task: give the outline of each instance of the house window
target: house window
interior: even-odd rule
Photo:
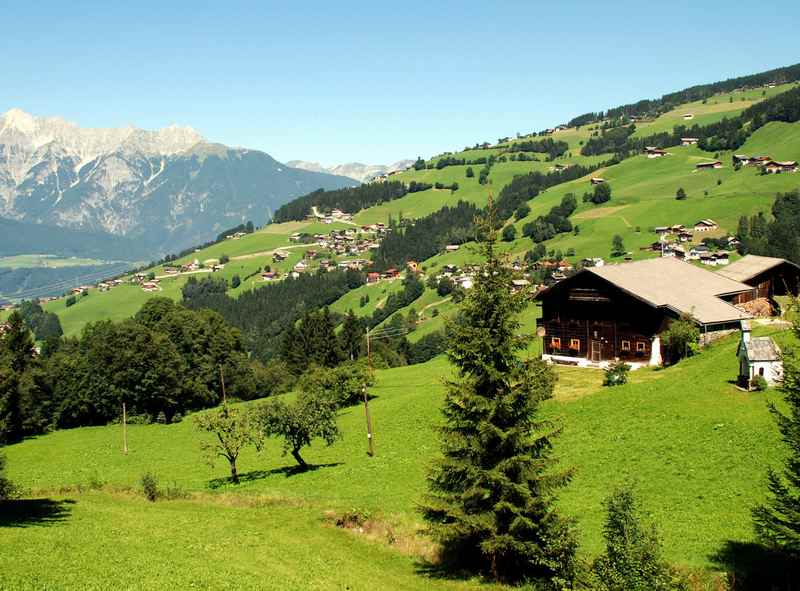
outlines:
[[[622,340],[621,343],[621,349],[624,351],[630,351],[631,349],[631,345],[630,341],[626,340]]]
[[[580,351],[580,339],[570,339],[570,348],[571,350]]]
[[[759,372],[759,376],[764,376],[764,368],[762,367],[760,367],[758,371]]]
[[[561,349],[561,342],[559,337],[552,337],[550,342],[551,348],[556,349]]]
[[[638,341],[636,344],[636,351],[639,352],[645,352],[646,350],[646,343],[643,341]]]

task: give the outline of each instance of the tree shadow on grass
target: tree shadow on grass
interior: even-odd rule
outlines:
[[[240,484],[248,482],[260,480],[276,475],[283,475],[287,478],[297,475],[312,472],[324,468],[339,466],[344,462],[335,462],[324,464],[310,464],[303,468],[297,465],[288,466],[267,470],[259,470],[247,472],[239,475]],[[210,480],[207,486],[211,489],[215,489],[234,484],[229,476]]]
[[[21,499],[17,500],[0,501],[0,527],[26,527],[39,525],[46,526],[57,524],[65,520],[71,511],[71,505],[75,504],[75,500],[64,500],[58,501],[50,499]]]
[[[800,565],[796,557],[792,557],[754,542],[727,541],[721,550],[711,557],[712,561],[728,573],[728,580],[730,591],[800,591]]]
[[[452,546],[441,546],[435,560],[421,559],[415,562],[415,570],[418,575],[432,579],[455,581],[483,580],[486,573],[477,568],[481,561],[472,552],[456,544]]]

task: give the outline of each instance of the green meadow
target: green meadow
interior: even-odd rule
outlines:
[[[0,587],[33,588],[60,580],[63,588],[77,588],[89,573],[105,572],[123,585],[132,574],[120,565],[152,564],[141,570],[142,588],[154,588],[173,554],[180,582],[215,587],[228,576],[242,576],[242,587],[258,586],[252,576],[267,576],[266,565],[285,570],[285,588],[304,588],[302,580],[290,577],[310,555],[319,556],[306,573],[319,589],[332,589],[343,583],[345,567],[359,564],[357,555],[371,556],[376,573],[430,589],[447,584],[418,575],[418,563],[383,537],[372,539],[328,527],[324,513],[356,510],[391,528],[418,552],[425,541],[415,533],[420,524],[414,506],[425,490],[425,472],[438,450],[435,427],[440,421],[444,379],[452,372],[442,356],[422,365],[377,371],[370,406],[375,428],[376,457],[367,457],[363,409],[358,406],[342,411],[339,421],[344,437],[330,448],[315,444],[303,455],[315,468],[299,474],[273,441],[260,454],[250,449],[239,460],[244,482],[237,487],[227,483],[225,464],[206,465],[190,416],[174,425],[130,425],[128,455],[122,455],[120,425],[58,431],[8,447],[9,476],[29,491],[29,496],[62,504],[63,516],[0,530],[13,551],[0,556]],[[555,399],[545,404],[545,413],[565,428],[555,447],[563,465],[575,467],[575,478],[558,500],[563,511],[576,519],[584,557],[597,553],[602,547],[602,499],[616,486],[631,482],[662,531],[667,558],[688,569],[710,571],[718,567],[712,556],[729,540],[751,540],[750,507],[764,498],[766,468],[778,464],[783,454],[766,403],[781,400],[775,392],[743,393],[731,385],[737,370],[734,336],[669,369],[635,371],[625,387],[602,388],[602,372],[560,367]],[[142,473],[156,473],[161,483],[187,492],[188,499],[147,503],[134,493]],[[790,333],[760,327],[761,334],[772,334],[784,345],[794,342]],[[343,566],[334,573],[321,569],[322,558]],[[366,588],[367,580],[347,583],[353,588]],[[536,309],[522,319],[532,327]],[[258,557],[248,576],[242,573]]]

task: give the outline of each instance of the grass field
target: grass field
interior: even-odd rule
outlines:
[[[560,499],[563,510],[578,520],[583,553],[594,554],[601,548],[601,501],[617,484],[633,481],[645,505],[661,525],[668,559],[692,568],[714,568],[711,556],[728,540],[751,539],[749,508],[763,497],[766,466],[778,464],[781,456],[776,430],[765,403],[778,397],[775,393],[744,394],[730,383],[736,376],[735,338],[727,339],[673,368],[633,372],[631,384],[613,389],[600,388],[601,372],[562,368],[556,398],[546,405],[546,412],[566,428],[556,447],[565,464],[576,467],[576,478]],[[292,464],[273,441],[261,454],[247,452],[240,461],[246,481],[235,490],[245,497],[266,494],[309,506],[308,524],[319,518],[322,509],[376,511],[400,528],[413,528],[419,522],[413,507],[425,488],[425,470],[438,449],[434,427],[440,419],[442,380],[451,371],[443,357],[422,365],[378,371],[371,409],[375,425],[377,456],[366,457],[362,410],[358,406],[345,410],[339,419],[345,437],[330,449],[315,445],[305,456],[317,468],[301,475],[286,471]],[[130,454],[120,454],[120,428],[113,426],[60,431],[7,448],[10,476],[23,486],[51,495],[60,488],[99,480],[115,486],[135,486],[142,473],[149,470],[187,490],[215,495],[234,491],[230,484],[208,490],[227,475],[221,462],[211,469],[204,463],[198,446],[199,436],[188,419],[174,425],[131,425],[129,434]],[[42,537],[43,549],[56,542],[56,528],[49,535],[33,527],[13,531],[23,545],[30,535]],[[176,503],[167,510],[176,512],[175,518],[196,505]],[[113,526],[85,524],[97,537]],[[788,332],[776,335],[784,345],[792,338]],[[152,536],[168,535],[155,529]],[[124,502],[135,507],[138,500]],[[85,502],[80,496],[76,508]]]
[[[114,589],[160,590],[167,586],[179,589],[337,590],[341,589],[364,590],[387,588],[409,590],[424,588],[457,590],[477,587],[469,582],[451,582],[417,576],[418,565],[412,557],[323,523],[322,509],[268,498],[212,496],[152,504],[129,494],[90,492],[45,500],[29,500],[15,506],[14,514],[0,516],[3,551],[0,555],[0,588],[18,590],[63,589],[99,590]]]

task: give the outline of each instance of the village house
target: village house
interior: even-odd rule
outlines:
[[[755,291],[751,286],[672,258],[656,258],[635,262],[584,269],[539,293],[536,299],[542,302],[542,315],[537,324],[544,339],[543,358],[548,361],[583,366],[601,366],[619,358],[635,367],[662,363],[661,335],[673,321],[684,315],[690,315],[699,327],[704,341],[738,328],[740,320],[752,318],[750,314],[735,307],[752,299]]]
[[[771,161],[773,159],[769,156],[751,156],[739,154],[735,154],[732,158],[734,166],[759,166],[765,162]]]
[[[264,271],[266,272],[262,272],[261,276],[263,281],[271,281],[276,279],[277,277],[277,273],[273,271]]]
[[[400,276],[400,272],[395,268],[390,268],[386,270],[382,273],[382,278],[387,279],[394,279],[399,277]]]
[[[591,177],[589,182],[593,185],[597,185],[606,182],[605,179],[598,177]]]
[[[293,267],[293,272],[297,273],[301,273],[306,271],[309,267],[308,264],[303,261],[298,261]]]
[[[696,163],[696,170],[700,170],[719,169],[723,167],[722,162],[718,160],[714,160],[716,161]]]
[[[700,139],[696,138],[686,137],[688,138],[681,138],[681,145],[684,146],[688,146],[697,145],[697,144],[699,140]]]
[[[513,279],[511,282],[511,289],[512,293],[517,293],[522,290],[528,288],[530,285],[530,281],[526,279]]]
[[[658,158],[669,155],[668,151],[655,147],[645,147],[645,153],[649,159]]]
[[[741,323],[741,337],[737,351],[737,356],[739,360],[739,374],[737,382],[740,387],[750,389],[756,377],[760,376],[770,385],[774,385],[783,381],[783,367],[781,350],[771,337],[752,337],[750,322],[744,319]]]
[[[770,160],[762,163],[762,168],[765,172],[770,174],[783,173],[793,173],[798,171],[798,165],[797,161],[782,161]]]
[[[380,279],[380,273],[374,272],[370,272],[368,273],[367,274],[367,283],[377,283]]]
[[[456,285],[465,290],[471,289],[474,285],[473,276],[466,274],[453,278]]]
[[[718,230],[719,226],[714,220],[710,219],[703,219],[695,223],[694,228],[694,232],[702,232]]]

